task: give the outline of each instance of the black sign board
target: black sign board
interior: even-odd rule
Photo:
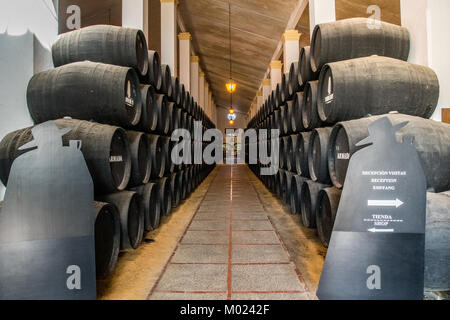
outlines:
[[[94,220],[93,207],[93,183],[81,150],[82,141],[70,141],[68,146],[63,146],[62,136],[72,129],[58,129],[53,120],[32,128],[34,140],[20,148],[29,151],[16,158],[12,166],[0,217],[0,299],[96,299]]]
[[[423,299],[424,283],[424,251],[426,196],[426,181],[417,151],[408,141],[398,142],[395,132],[406,124],[405,122],[393,127],[388,118],[382,118],[369,125],[369,137],[357,144],[361,146],[371,144],[357,152],[351,158],[342,195],[317,293],[319,299]]]

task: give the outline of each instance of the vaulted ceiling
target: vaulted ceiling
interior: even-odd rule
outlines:
[[[200,58],[200,66],[205,73],[217,105],[229,108],[230,102],[230,96],[225,90],[225,84],[229,78],[228,3],[231,2],[231,24],[233,79],[237,82],[238,87],[237,91],[233,96],[233,106],[237,111],[247,112],[258,90],[273,55],[285,30],[289,19],[300,0],[180,0],[179,11],[184,22],[186,30],[192,34],[194,50]],[[400,0],[336,0],[336,16],[337,20],[355,17],[368,17],[367,8],[371,5],[376,5],[381,8],[381,20],[392,23],[400,24]],[[310,36],[309,9],[307,5],[296,26],[302,35],[300,39],[300,47],[308,45]]]
[[[231,25],[233,78],[237,84],[237,90],[233,97],[233,106],[237,111],[247,112],[259,88],[270,61],[286,27],[288,21],[297,3],[297,0],[231,0]],[[226,107],[230,106],[230,96],[225,90],[225,84],[229,78],[229,63],[228,0],[181,0],[179,6],[179,13],[182,17],[187,31],[191,33],[195,52],[200,58],[200,66],[205,73],[217,105]]]

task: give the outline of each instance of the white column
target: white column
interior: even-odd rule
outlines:
[[[287,30],[283,35],[283,49],[284,69],[284,73],[288,73],[290,71],[290,67],[293,62],[298,62],[299,56],[299,42],[301,34],[296,30]]]
[[[203,72],[199,72],[199,91],[198,104],[202,107],[203,107],[205,94],[205,75]]]
[[[176,39],[177,29],[177,0],[161,0],[161,63],[169,65],[173,76],[177,76],[177,43]]]
[[[204,97],[203,104],[202,106],[204,111],[208,110],[207,109],[207,107],[209,96],[209,83],[205,80]]]
[[[210,90],[209,94],[208,107],[207,115],[211,117],[212,105],[212,92]]]
[[[191,91],[190,84],[190,80],[191,76],[190,72],[191,64],[190,60],[191,42],[192,37],[190,33],[186,32],[178,34],[179,44],[179,71],[180,69],[179,79],[181,84],[184,84],[186,90],[190,92]]]
[[[270,64],[270,72],[271,84],[272,90],[275,90],[278,83],[281,83],[282,77],[282,62],[279,60],[272,60]]]
[[[317,24],[329,22],[336,21],[335,0],[309,0],[309,8],[310,24],[311,36],[312,36],[314,28]]]
[[[436,73],[438,77],[440,86],[440,96],[437,108],[432,117],[433,120],[442,121],[442,108],[450,108],[450,61],[448,58],[448,52],[450,52],[450,44],[448,40],[448,30],[450,30],[450,19],[447,18],[450,11],[450,1],[446,0],[421,0],[409,1],[401,0],[401,15],[402,25],[409,29],[411,40],[411,49],[409,57],[409,61],[413,63],[427,66],[433,69]]]
[[[122,0],[122,27],[136,28],[144,31],[144,0]]]
[[[264,101],[263,97],[262,90],[259,90],[257,94],[257,101],[258,109],[263,105]]]
[[[271,80],[269,79],[265,79],[262,81],[262,85],[263,99],[265,101],[267,100],[271,93]]]
[[[191,66],[190,67],[190,93],[191,95],[198,104],[199,100],[199,57],[197,56],[191,56],[190,59]]]

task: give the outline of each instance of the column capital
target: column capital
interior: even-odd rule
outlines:
[[[175,5],[178,5],[179,4],[179,0],[160,0],[161,3],[174,3],[175,1]]]
[[[191,56],[190,59],[191,62],[199,62],[199,60],[200,60],[198,56]]]
[[[265,78],[262,82],[262,86],[269,86],[271,85],[271,81],[268,77],[266,80]]]
[[[281,69],[282,67],[282,62],[279,60],[272,60],[270,63],[270,68],[273,69]]]
[[[190,33],[188,32],[182,32],[184,33],[179,33],[178,35],[178,39],[181,40],[192,40],[192,37]]]
[[[209,86],[208,82],[205,82],[205,88],[209,88]]]
[[[199,76],[201,77],[205,77],[205,73],[203,72],[199,72]]]
[[[259,90],[258,89],[257,96],[262,96],[262,92],[263,91]]]
[[[283,44],[286,41],[299,41],[301,34],[301,33],[297,32],[299,31],[294,29],[292,30],[286,30],[282,37]]]

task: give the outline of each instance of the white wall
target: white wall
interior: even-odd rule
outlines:
[[[33,74],[53,67],[50,50],[51,45],[57,37],[57,15],[51,0],[38,1],[32,0],[23,0],[7,1],[1,0],[0,5],[0,122],[0,140],[9,132],[32,125],[32,122],[27,109],[26,94],[27,85]],[[3,199],[5,189],[0,181],[0,200]]]
[[[450,20],[448,16],[450,13],[450,1],[446,0],[401,0],[401,9],[402,25],[408,28],[411,38],[411,49],[409,61],[413,63],[428,66],[434,70],[439,78],[440,88],[440,97],[437,109],[431,119],[438,121],[442,120],[441,110],[443,107],[450,108],[450,62],[448,56],[448,52],[450,52],[450,38],[448,35],[450,28]]]
[[[450,1],[446,0],[433,0],[429,2],[429,23],[430,29],[429,38],[429,42],[431,49],[429,61],[429,65],[437,74],[440,84],[440,97],[437,109],[432,117],[433,120],[442,121],[442,108],[450,108],[450,54],[450,38],[449,34],[450,28],[450,21],[449,17],[450,13]]]

